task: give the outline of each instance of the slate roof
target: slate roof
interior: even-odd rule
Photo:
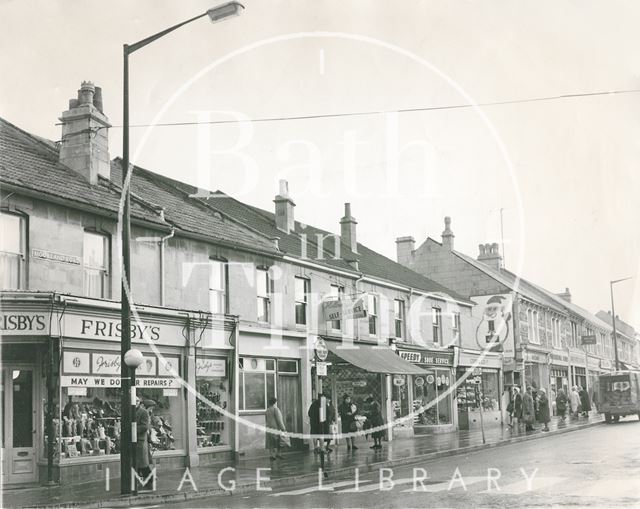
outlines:
[[[335,260],[334,237],[327,237],[323,243],[323,260],[318,259],[318,251],[317,234],[328,236],[332,233],[295,220],[294,231],[288,234],[276,227],[275,214],[242,202],[220,191],[216,191],[208,198],[196,199],[210,208],[211,213],[217,211],[231,217],[259,233],[270,239],[275,237],[279,239],[279,248],[282,253],[298,258],[303,258],[303,234],[307,234],[306,245],[306,256],[310,261],[351,273],[356,277],[362,274],[425,292],[451,298],[464,303],[471,303],[468,299],[439,284],[358,243],[358,253],[353,253],[344,245],[340,246],[340,256]],[[162,184],[183,196],[187,196],[196,192],[196,187],[170,178],[158,175],[147,170],[137,169],[144,177]],[[358,271],[349,262],[350,260],[358,260]]]
[[[0,117],[0,184],[11,185],[66,204],[87,207],[117,217],[121,195],[121,163],[118,158],[111,163],[111,180],[100,178],[98,184],[92,185],[75,171],[59,162],[58,148],[54,143],[24,131]],[[186,198],[163,183],[161,178],[149,178],[150,172],[134,169],[131,184],[131,217],[167,230],[171,226],[181,231],[204,236],[210,241],[281,256],[272,241],[243,225],[221,214],[213,214],[205,205],[195,200]],[[165,209],[165,221],[160,216],[159,206]]]

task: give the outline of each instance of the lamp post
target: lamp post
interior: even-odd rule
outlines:
[[[143,356],[139,349],[129,349],[123,356],[124,363],[120,366],[126,366],[130,374],[130,386],[129,390],[130,412],[131,424],[129,428],[130,432],[130,441],[125,442],[121,434],[121,442],[120,446],[122,458],[128,450],[131,463],[129,472],[131,473],[131,469],[135,470],[136,466],[134,458],[136,457],[135,449],[137,444],[137,425],[135,417],[136,395],[135,372],[138,367],[143,363]],[[128,489],[135,492],[135,487],[132,487],[131,478],[128,482]]]
[[[179,28],[198,19],[207,16],[215,23],[240,14],[244,6],[238,2],[232,1],[210,9],[204,13],[168,28],[131,45],[125,44],[123,48],[123,164],[122,176],[123,190],[125,194],[123,212],[122,243],[122,280],[121,303],[121,346],[122,392],[121,411],[122,419],[121,444],[129,444],[132,440],[132,404],[130,391],[131,387],[135,388],[135,369],[130,369],[125,360],[125,354],[131,349],[130,282],[130,199],[129,180],[130,176],[129,151],[129,55],[158,39]],[[131,472],[132,460],[130,448],[121,446],[121,494],[127,494],[131,493]]]
[[[620,282],[632,279],[632,277],[627,277],[621,279],[610,281],[610,290],[612,313],[613,341],[614,343],[615,365],[615,370],[618,371],[619,369],[619,359],[617,342],[616,321],[616,317],[614,303],[613,285]]]

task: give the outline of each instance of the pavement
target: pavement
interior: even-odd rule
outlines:
[[[236,494],[225,498],[213,497],[172,504],[172,509],[185,509],[198,507],[273,508],[329,507],[334,508],[410,508],[414,507],[485,508],[519,508],[573,507],[582,508],[640,507],[640,423],[637,418],[629,417],[617,424],[579,429],[572,433],[552,434],[544,439],[509,443],[503,446],[435,459],[419,461],[410,465],[386,468],[356,476],[301,486],[257,492],[249,495]]]
[[[121,496],[119,479],[111,479],[108,492],[104,481],[51,487],[43,486],[27,488],[3,489],[2,507],[130,507],[135,505],[176,503],[213,496],[230,496],[256,492],[257,488],[285,489],[316,482],[320,465],[319,456],[311,452],[288,453],[282,460],[270,461],[268,457],[251,459],[241,459],[210,466],[194,468],[187,477],[184,470],[157,470],[158,480],[155,492],[142,492],[134,496]],[[396,467],[437,458],[474,452],[524,441],[535,440],[582,429],[603,423],[603,418],[598,414],[592,413],[589,417],[561,423],[557,417],[552,418],[549,432],[542,432],[539,425],[535,431],[527,432],[507,427],[495,427],[485,431],[485,444],[480,431],[460,431],[449,433],[425,435],[385,442],[382,451],[373,451],[364,437],[357,439],[358,451],[347,452],[344,445],[334,446],[334,452],[327,457],[325,467],[329,482],[335,479],[353,476],[357,468],[358,475],[388,467]]]

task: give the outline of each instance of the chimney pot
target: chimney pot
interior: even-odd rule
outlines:
[[[102,88],[96,86],[94,95],[93,100],[94,105],[102,114],[103,112]]]
[[[451,219],[448,215],[444,219],[445,228],[442,234],[442,243],[443,247],[444,247],[450,251],[454,251],[454,238],[455,236],[451,230],[450,225],[451,227]]]
[[[357,246],[356,229],[357,221],[351,214],[351,210],[350,203],[345,203],[344,209],[345,211],[345,216],[340,220],[341,230],[341,242],[347,246],[353,253],[357,253]]]
[[[479,245],[479,255],[477,260],[482,262],[491,267],[497,270],[499,270],[501,266],[501,261],[502,259],[499,252],[499,245],[496,243],[486,243]]]
[[[404,237],[398,237],[396,240],[397,262],[401,264],[406,266],[410,266],[412,261],[413,253],[415,246],[415,241],[414,237],[410,236],[406,236]]]
[[[102,106],[101,89],[95,87],[91,82],[86,81],[81,84],[76,99],[69,99],[69,109],[61,114],[60,119],[62,123],[62,132],[59,156],[60,162],[80,174],[92,184],[97,184],[100,176],[110,179],[110,160],[108,146],[108,130],[111,126],[103,112],[94,105],[95,99]],[[98,94],[96,99],[96,89]]]
[[[288,234],[295,229],[295,225],[294,210],[295,204],[289,195],[288,184],[287,180],[279,180],[279,193],[274,200],[275,205],[276,227]]]

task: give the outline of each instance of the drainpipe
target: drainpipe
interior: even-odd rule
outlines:
[[[173,237],[176,229],[172,228],[170,233],[166,236],[161,238],[159,242],[160,252],[160,306],[165,306],[165,282],[164,273],[165,255],[164,257],[165,242],[169,239]]]

